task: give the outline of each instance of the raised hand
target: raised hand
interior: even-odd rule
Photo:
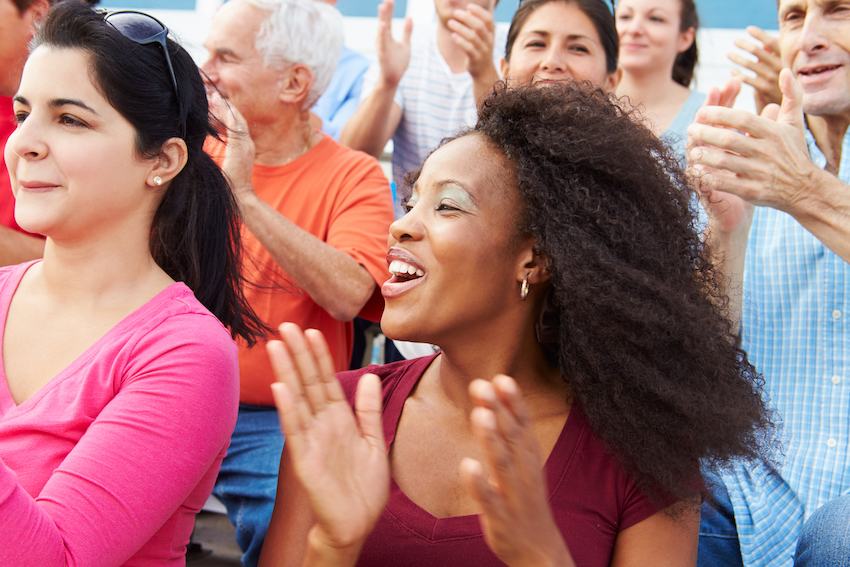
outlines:
[[[381,419],[381,385],[376,375],[366,374],[358,385],[355,404],[357,421],[335,376],[332,360],[323,336],[318,330],[301,331],[296,324],[285,323],[279,327],[282,341],[269,341],[267,348],[277,381],[272,387],[287,446],[295,472],[306,491],[317,522],[310,534],[312,544],[335,549],[344,549],[361,545],[370,533],[387,503],[389,486],[389,467]]]
[[[499,78],[493,62],[493,55],[495,36],[495,24],[493,12],[495,5],[495,0],[491,0],[489,10],[470,2],[465,9],[456,9],[453,13],[453,19],[448,21],[447,26],[452,32],[452,39],[466,54],[468,58],[467,70],[472,76],[474,80],[486,80],[492,83]]]
[[[511,567],[556,565],[563,566],[574,565],[566,545],[554,520],[548,501],[546,482],[542,468],[544,464],[538,444],[533,434],[530,414],[523,401],[516,382],[507,376],[499,375],[491,382],[476,380],[470,384],[469,391],[475,406],[471,417],[473,429],[486,455],[486,465],[467,457],[461,464],[462,479],[482,508],[481,523],[487,543],[499,559]]]
[[[689,151],[690,164],[701,168],[700,183],[714,189],[734,194],[754,204],[790,211],[799,199],[804,198],[808,180],[817,168],[811,161],[805,141],[802,93],[790,70],[784,69],[779,76],[784,98],[778,113],[775,107],[767,107],[761,116],[738,110],[715,107],[703,107],[688,131],[690,139],[696,143]]]
[[[405,18],[402,41],[396,41],[392,35],[392,19],[394,8],[394,0],[385,0],[378,6],[378,33],[376,41],[377,57],[380,68],[380,77],[386,86],[395,88],[399,83],[410,62],[411,49],[410,42],[413,24],[411,18]]]
[[[779,104],[782,99],[782,92],[779,86],[779,75],[782,68],[779,39],[755,26],[748,26],[747,31],[753,38],[759,41],[760,45],[741,38],[735,40],[735,46],[757,57],[754,61],[735,52],[730,52],[727,57],[735,63],[753,72],[754,76],[747,75],[736,69],[732,70],[733,75],[754,88],[754,99],[757,111],[759,115],[768,104]]]
[[[227,144],[222,169],[230,182],[231,188],[237,200],[249,193],[253,193],[252,176],[255,154],[255,146],[250,134],[246,121],[236,107],[224,99],[217,91],[213,90],[208,94],[209,98],[210,111],[226,127]]]

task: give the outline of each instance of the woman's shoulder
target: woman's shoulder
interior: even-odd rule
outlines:
[[[202,366],[208,369],[213,376],[225,371],[228,375],[235,372],[238,349],[232,337],[222,323],[203,306],[185,284],[177,282],[163,290],[115,328],[112,343],[132,360],[139,364],[150,363],[158,359],[167,360],[178,366],[182,363],[192,367]]]
[[[385,400],[390,396],[400,384],[418,380],[437,355],[434,355],[399,361],[382,365],[371,365],[359,369],[342,372],[336,375],[349,402],[353,407],[357,384],[362,376],[368,373],[377,375],[381,381],[382,387],[382,393]]]

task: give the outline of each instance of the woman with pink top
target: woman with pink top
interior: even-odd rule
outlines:
[[[0,270],[0,324],[3,378],[0,382],[0,565],[44,567],[59,566],[181,565],[197,511],[210,493],[236,419],[238,388],[235,335],[252,341],[263,329],[242,298],[239,274],[239,223],[226,180],[201,146],[215,131],[211,125],[203,83],[190,55],[167,37],[167,28],[148,15],[128,12],[105,15],[75,3],[62,3],[49,13],[36,39],[13,104],[18,126],[6,145],[5,157],[16,199],[16,220],[23,229],[46,236],[44,260]]]

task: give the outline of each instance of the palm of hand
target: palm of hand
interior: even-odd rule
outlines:
[[[386,449],[380,441],[362,434],[346,401],[342,400],[330,403],[315,415],[312,423],[301,434],[301,455],[294,462],[299,478],[311,479],[309,495],[318,524],[329,544],[340,547],[346,546],[367,536],[385,507],[388,498],[389,466]]]

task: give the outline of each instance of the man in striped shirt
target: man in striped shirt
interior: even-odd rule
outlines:
[[[388,141],[393,140],[392,170],[394,182],[402,189],[404,173],[420,168],[431,151],[435,149],[441,140],[465,126],[474,124],[477,116],[476,102],[488,94],[499,77],[496,67],[503,52],[506,38],[496,31],[493,15],[496,0],[435,0],[437,18],[436,29],[418,30],[411,43],[412,21],[407,17],[401,42],[394,40],[390,30],[394,5],[393,0],[386,0],[379,6],[378,61],[365,74],[360,105],[343,129],[340,140],[343,145],[380,157]],[[396,202],[396,215],[402,214]],[[501,48],[494,52],[494,44]]]

